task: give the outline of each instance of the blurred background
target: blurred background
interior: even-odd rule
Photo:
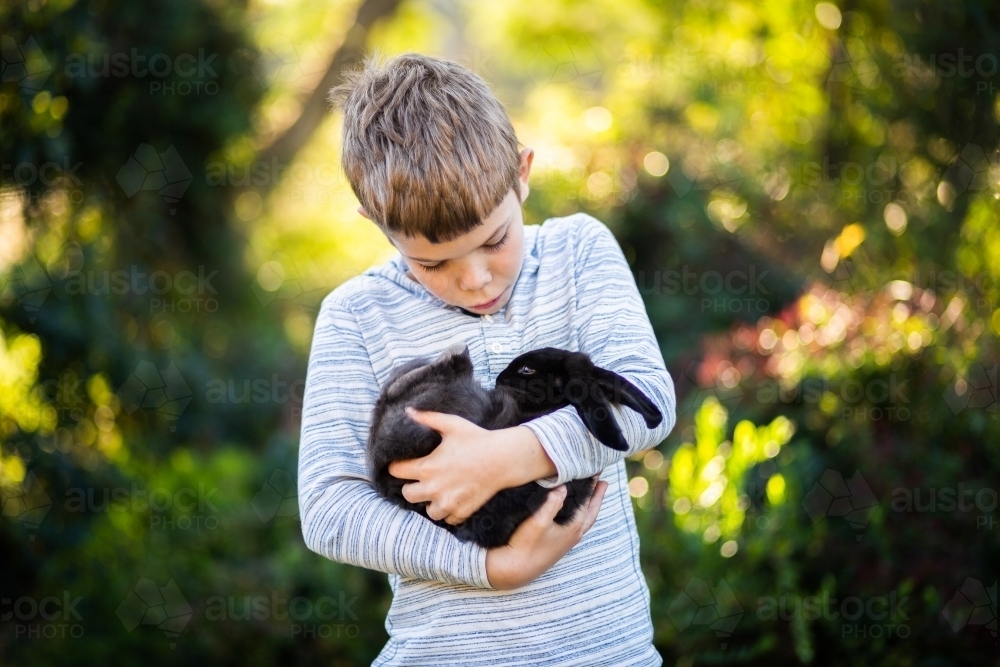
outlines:
[[[3,68],[0,86],[0,479],[2,483],[0,653],[4,665],[113,664],[369,665],[387,639],[383,623],[391,599],[385,574],[333,563],[304,548],[295,497],[299,415],[310,341],[319,302],[335,286],[394,253],[377,229],[361,217],[339,166],[339,117],[326,111],[325,93],[364,53],[417,51],[458,61],[487,79],[509,111],[522,143],[536,151],[526,222],[585,210],[610,225],[631,266],[678,391],[678,426],[658,448],[627,461],[658,648],[667,664],[997,664],[1000,443],[997,390],[1000,326],[1000,6],[987,0],[720,1],[541,0],[482,3],[454,0],[13,0],[0,5]]]

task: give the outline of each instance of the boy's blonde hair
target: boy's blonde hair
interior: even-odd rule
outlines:
[[[345,74],[344,82],[330,90],[329,101],[343,109],[342,165],[352,188],[364,208],[382,230],[410,237],[422,235],[433,243],[448,241],[477,227],[498,206],[512,187],[520,198],[518,182],[519,156],[517,137],[503,107],[480,77],[457,63],[408,52],[384,62],[380,56],[369,57],[361,67]]]

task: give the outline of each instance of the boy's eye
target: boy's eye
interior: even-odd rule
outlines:
[[[495,252],[504,246],[508,238],[509,232],[507,232],[499,241],[493,244],[483,246],[486,251]]]
[[[481,246],[488,252],[497,252],[505,245],[508,239],[509,233],[508,231],[499,241],[493,244]],[[432,265],[428,265],[420,264],[423,270],[434,272],[441,269],[442,263]]]

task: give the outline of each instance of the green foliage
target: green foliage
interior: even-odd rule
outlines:
[[[368,45],[392,53],[411,49],[453,57],[489,80],[509,110],[522,143],[536,150],[526,221],[587,210],[611,225],[629,262],[679,393],[678,425],[666,442],[628,463],[657,645],[667,664],[996,664],[988,604],[972,615],[962,601],[995,583],[1000,554],[995,503],[1000,457],[997,399],[1000,323],[1000,96],[997,3],[864,0],[840,5],[795,0],[662,3],[630,1],[409,3],[369,32]],[[347,2],[29,0],[0,6],[5,70],[0,90],[0,472],[4,598],[23,604],[0,628],[3,664],[173,664],[370,664],[387,637],[382,625],[391,599],[384,575],[330,562],[304,548],[295,505],[297,415],[316,306],[330,289],[393,251],[364,218],[339,170],[339,118],[329,117],[289,166],[267,162],[261,149],[292,123],[357,6]],[[172,149],[184,165],[163,183],[143,180],[131,161],[172,163]],[[51,619],[27,612],[49,596],[70,609]],[[173,65],[164,76],[136,72],[158,55]],[[101,70],[122,57],[129,71]],[[191,56],[195,70],[173,66]]]
[[[722,538],[728,542],[738,535],[744,523],[747,495],[740,493],[746,474],[752,466],[778,455],[782,446],[788,442],[794,432],[794,425],[786,418],[780,415],[770,425],[758,427],[745,420],[736,425],[732,442],[724,439],[728,414],[715,397],[708,397],[694,417],[696,444],[684,442],[675,451],[668,465],[670,486],[667,501],[672,504],[678,526],[689,532],[702,533],[705,543],[713,543]],[[777,474],[769,478],[766,489],[768,500],[774,505],[784,501],[785,482],[781,475]],[[736,542],[723,547],[724,555],[731,556],[736,552]]]

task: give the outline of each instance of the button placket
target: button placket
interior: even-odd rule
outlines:
[[[503,326],[504,322],[494,315],[488,314],[481,317],[482,332],[485,347],[487,351],[488,361],[491,373],[491,377],[495,377],[509,362],[509,353],[511,346],[507,339],[510,333],[507,328]]]

